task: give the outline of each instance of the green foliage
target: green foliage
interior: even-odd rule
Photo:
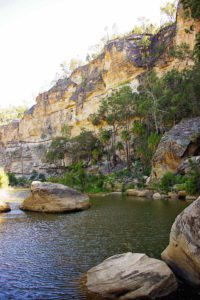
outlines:
[[[200,1],[198,0],[181,0],[181,4],[182,3],[185,10],[185,15],[188,19],[189,18],[193,17],[192,18],[200,20]],[[196,36],[196,42],[194,50],[194,58],[198,61],[200,61],[200,36],[199,32]],[[188,30],[187,28],[186,30],[189,34],[194,30],[193,26]]]
[[[196,61],[200,61],[200,34],[199,32],[196,36],[196,42],[194,50],[194,57],[198,60]]]
[[[100,143],[96,136],[90,131],[82,130],[80,134],[72,139],[71,140],[71,147],[70,152],[72,159],[73,162],[85,161],[87,164],[92,160],[94,151],[97,150],[99,150],[101,147]]]
[[[9,179],[7,175],[4,171],[3,168],[0,168],[0,188],[4,188],[8,187],[9,183]]]
[[[156,150],[161,138],[161,135],[157,133],[152,133],[148,138],[147,145],[148,143],[148,148],[153,154]]]
[[[35,170],[34,169],[29,179],[29,181],[37,181],[35,180],[43,182],[46,181],[46,178],[44,174],[40,173],[39,173]]]
[[[17,184],[15,185],[25,187],[30,186],[31,182],[31,180],[30,180],[25,177],[18,177],[17,180]]]
[[[135,159],[139,159],[143,166],[144,172],[149,173],[149,171],[151,164],[151,159],[160,141],[162,135],[161,134],[149,129],[145,123],[145,119],[140,119],[142,120],[135,120],[133,123],[132,132],[134,136],[134,142],[133,140],[135,152]]]
[[[151,36],[149,35],[144,35],[138,42],[138,46],[139,46],[141,50],[140,55],[141,53],[141,58],[146,68],[148,68],[149,60],[149,50],[151,43]]]
[[[171,24],[175,22],[176,17],[177,5],[177,0],[173,1],[168,1],[163,5],[161,6],[160,11],[161,9],[161,14],[163,14],[167,19],[167,23],[164,24],[166,25]]]
[[[158,78],[154,72],[148,72],[141,83],[139,89],[140,93],[135,97],[136,103],[137,113],[142,119],[149,131],[154,132],[161,133],[180,121],[184,118],[192,117],[200,115],[200,104],[199,100],[200,96],[200,84],[199,80],[200,74],[200,65],[196,64],[195,66],[181,72],[174,69],[166,74],[162,78]]]
[[[191,15],[191,17],[196,19],[200,19],[200,4],[199,0],[181,0],[181,4],[182,3],[187,15]]]
[[[190,48],[189,44],[185,43],[182,43],[182,44],[174,46],[170,51],[170,54],[174,57],[179,59],[180,60],[184,60],[190,58],[188,59],[193,59],[193,51],[190,50]]]
[[[156,24],[152,24],[149,20],[143,17],[138,19],[138,24],[134,26],[133,30],[132,28],[132,33],[135,34],[153,34],[157,33],[157,32],[159,29],[157,25]]]
[[[199,165],[194,162],[191,160],[190,159],[190,163],[191,171],[186,176],[185,187],[187,192],[192,195],[199,194],[200,192],[200,169]]]
[[[105,144],[109,143],[110,140],[112,136],[112,131],[110,130],[101,130],[100,133],[100,141],[103,141],[101,142]]]
[[[89,117],[89,121],[91,121],[91,123],[95,126],[97,126],[101,124],[101,120],[99,116],[97,114],[93,114]]]
[[[59,163],[64,159],[66,150],[67,148],[68,143],[68,139],[64,137],[58,137],[53,139],[49,148],[46,154],[46,161],[50,163],[60,164]]]
[[[9,181],[9,185],[12,186],[28,186],[30,185],[32,181],[36,180],[44,182],[45,180],[46,182],[46,178],[44,174],[33,171],[30,177],[31,178],[21,177],[16,177],[14,173],[7,173],[7,174]]]
[[[1,108],[0,111],[0,125],[4,125],[9,123],[14,120],[19,119],[21,119],[24,113],[27,109],[27,108],[24,104],[24,106],[11,107],[7,108]]]
[[[70,138],[71,136],[71,130],[72,128],[71,127],[67,125],[63,125],[61,130],[62,136],[66,138]]]
[[[93,125],[107,125],[108,129],[100,131],[99,138],[103,145],[105,149],[105,153],[107,154],[107,159],[110,165],[116,165],[116,150],[122,151],[126,154],[127,168],[130,164],[131,152],[131,121],[135,114],[135,106],[134,97],[132,91],[130,87],[125,85],[118,90],[113,93],[109,96],[104,99],[101,104],[97,114],[92,115]],[[117,135],[121,135],[121,139],[120,144],[117,140]]]
[[[102,158],[107,160],[108,172],[112,172],[117,163],[121,160],[126,160],[127,168],[133,170],[135,162],[141,165],[141,174],[149,173],[152,157],[155,152],[162,135],[173,126],[185,118],[200,116],[200,62],[192,66],[186,70],[180,71],[173,69],[160,78],[154,71],[147,71],[142,77],[141,75],[137,93],[133,93],[129,85],[124,85],[104,99],[101,102],[98,112],[90,116],[92,123],[100,129],[98,137],[89,131],[83,130],[78,136],[71,138],[67,126],[64,127],[62,131],[63,136],[53,140],[47,155],[47,160],[59,166],[64,166],[66,157],[73,164],[78,164],[81,160],[84,164],[84,168],[92,164],[100,162]],[[188,46],[184,43],[174,50],[174,56],[180,59],[193,58]],[[170,176],[168,174],[161,184],[166,189],[171,189]],[[180,183],[190,187],[193,179],[188,179],[188,183]],[[71,175],[64,179],[72,185],[76,183],[70,183]],[[84,173],[82,173],[83,178],[84,180]]]
[[[105,175],[101,174],[102,173],[97,174],[93,174],[88,172],[83,162],[79,162],[79,163],[71,165],[62,177],[49,177],[47,181],[63,184],[81,191],[89,193],[97,193],[106,192],[110,190],[109,186],[113,190],[117,183],[121,187],[122,192],[130,180],[135,178],[135,173],[134,173],[127,169],[125,169]]]
[[[62,177],[58,178],[54,178],[52,177],[48,178],[48,181],[63,184],[73,188],[75,188],[83,192],[93,193],[97,193],[105,191],[104,186],[104,176],[100,174],[99,175],[95,175],[87,173],[84,165],[82,161],[78,163],[74,164],[69,167],[68,170]]]
[[[87,131],[83,129],[79,135],[75,137],[71,138],[67,137],[58,137],[53,140],[46,154],[46,160],[51,163],[62,166],[64,160],[66,156],[70,159],[72,163],[76,163],[80,161],[84,161],[88,165],[94,157],[94,160],[97,159],[97,152],[99,158],[101,154],[100,149],[101,149],[101,145],[99,141],[95,135],[91,131]]]
[[[135,136],[139,137],[143,136],[146,132],[146,128],[144,124],[141,120],[135,120],[133,123],[132,130],[135,135]]]
[[[9,185],[12,186],[17,186],[18,182],[18,180],[15,175],[16,174],[11,173],[7,173],[7,174],[9,181]]]
[[[56,81],[56,82],[60,79],[67,77],[68,77],[72,74],[74,70],[83,65],[84,63],[83,61],[74,57],[75,58],[73,58],[69,61],[66,60],[64,61],[60,64],[61,74],[56,73],[56,77],[54,81],[53,80],[53,84],[55,80]]]
[[[165,191],[166,192],[171,191],[173,187],[177,190],[185,190],[188,194],[193,195],[199,194],[200,192],[200,169],[199,165],[194,162],[191,159],[190,162],[191,171],[185,175],[177,175],[170,173],[171,172],[165,174],[161,179],[159,186],[160,189]]]
[[[166,173],[161,179],[160,186],[160,188],[163,190],[167,192],[169,192],[172,188],[177,182],[176,181],[176,175],[170,172]]]

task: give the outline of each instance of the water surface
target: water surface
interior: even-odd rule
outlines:
[[[171,226],[175,218],[188,204],[184,202],[174,201],[153,201],[128,197],[117,196],[95,197],[91,198],[92,208],[86,211],[74,214],[62,214],[58,215],[21,212],[18,207],[20,200],[12,198],[11,205],[13,209],[9,214],[1,214],[0,219],[0,299],[59,299],[94,300],[93,296],[88,295],[81,287],[80,280],[87,270],[113,255],[129,251],[145,253],[150,256],[160,258],[160,254],[167,245]],[[199,299],[191,290],[187,291],[180,290],[172,299],[190,300]]]

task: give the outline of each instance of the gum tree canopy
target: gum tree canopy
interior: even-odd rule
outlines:
[[[181,2],[183,5],[185,10],[186,10],[190,9],[191,11],[191,15],[193,18],[200,19],[200,1],[198,0],[181,0]]]

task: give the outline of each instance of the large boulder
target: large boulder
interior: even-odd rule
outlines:
[[[8,203],[5,202],[0,200],[0,213],[9,212],[11,209]]]
[[[177,282],[173,273],[165,263],[156,259],[150,258],[144,254],[125,253],[127,254],[116,255],[103,261],[101,264],[91,269],[87,274],[87,287],[90,292],[95,293],[107,298],[114,298],[126,300],[127,299],[141,299],[148,298],[153,299],[168,295],[177,289]]]
[[[31,186],[31,195],[24,200],[20,208],[23,210],[39,212],[52,213],[57,213],[68,212],[79,211],[87,209],[90,207],[89,199],[88,196],[81,193],[64,185],[45,182],[44,183],[35,181]]]
[[[176,219],[172,227],[170,237],[170,241],[169,245],[166,249],[162,254],[162,258],[173,270],[176,274],[185,280],[193,285],[200,287],[200,198],[199,198],[185,209]]]
[[[152,167],[151,180],[158,180],[167,172],[171,172],[176,173],[180,165],[184,161],[189,157],[198,156],[200,153],[200,117],[196,117],[198,118],[193,118],[184,120],[174,127],[168,132],[164,135],[159,144],[156,152],[152,160]]]

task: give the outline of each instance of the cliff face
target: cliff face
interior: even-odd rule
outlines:
[[[198,158],[200,153],[200,117],[196,117],[198,118],[193,118],[184,120],[174,127],[162,137],[161,141],[153,158],[152,163],[152,170],[151,179],[153,180],[160,179],[165,173],[169,172],[176,173],[182,163],[188,162],[188,158]]]
[[[35,105],[26,112],[20,122],[14,122],[8,125],[0,127],[0,164],[8,171],[21,175],[28,175],[34,170],[40,173],[46,173],[50,167],[44,162],[44,154],[52,139],[57,136],[60,136],[63,125],[67,125],[72,126],[72,135],[77,135],[83,127],[89,130],[96,130],[89,121],[89,116],[97,111],[102,98],[124,83],[130,83],[134,90],[138,84],[138,76],[144,73],[146,65],[154,68],[161,75],[174,67],[183,68],[190,62],[181,62],[169,56],[169,50],[172,45],[178,45],[184,42],[188,43],[192,50],[194,46],[196,33],[200,31],[200,25],[197,21],[184,19],[182,9],[180,6],[176,24],[163,29],[156,35],[150,37],[151,41],[147,60],[144,61],[143,54],[143,50],[139,43],[143,36],[132,35],[109,42],[100,56],[88,64],[75,70],[69,78],[59,80],[53,88],[37,97]],[[194,30],[190,35],[184,31],[192,25]]]

